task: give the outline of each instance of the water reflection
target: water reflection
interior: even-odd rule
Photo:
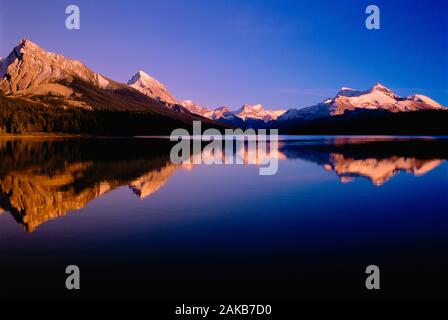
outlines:
[[[147,198],[164,186],[176,170],[194,170],[194,165],[173,165],[169,158],[169,152],[172,144],[168,141],[149,139],[74,139],[72,140],[18,140],[0,141],[0,214],[5,210],[10,212],[17,222],[24,226],[25,231],[31,232],[44,222],[65,215],[68,211],[81,209],[91,201],[121,186],[126,186],[140,199]],[[280,161],[291,161],[295,159],[310,161],[317,164],[327,171],[335,172],[343,183],[349,182],[358,177],[368,178],[373,184],[380,186],[401,171],[409,172],[417,176],[425,174],[438,166],[448,158],[447,143],[444,139],[419,140],[415,139],[311,139],[296,141],[292,140],[280,142],[278,150],[267,156],[275,155]],[[246,153],[238,151],[246,164],[261,163],[258,153]],[[217,156],[204,153],[203,158]]]
[[[357,138],[332,139],[322,142],[291,142],[283,145],[280,149],[289,159],[298,158],[314,162],[322,166],[326,171],[333,171],[339,176],[341,183],[348,183],[359,177],[367,178],[376,186],[382,185],[401,171],[405,171],[419,177],[425,174],[442,164],[448,157],[448,145],[446,139],[394,139],[389,138],[367,138],[363,139]]]
[[[162,186],[167,180],[174,169],[169,160],[169,149],[167,144],[143,140],[83,140],[23,141],[3,141],[0,147],[0,153],[2,160],[0,171],[0,207],[10,212],[19,223],[23,225],[26,231],[32,231],[43,222],[65,215],[67,211],[80,209],[86,206],[89,202],[122,185],[129,185],[136,194],[140,197],[148,196]]]

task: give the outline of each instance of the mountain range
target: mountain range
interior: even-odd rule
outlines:
[[[257,121],[268,122],[277,119],[280,115],[284,114],[287,110],[265,110],[261,104],[252,105],[246,104],[239,109],[233,112],[226,106],[218,107],[213,109],[201,106],[190,100],[179,100],[172,95],[163,84],[143,71],[139,71],[128,81],[128,85],[146,95],[162,103],[171,109],[178,107],[177,110],[185,109],[189,112],[213,120],[220,120],[238,125],[239,123],[252,120]]]
[[[318,118],[341,115],[347,112],[351,112],[359,110],[381,110],[393,113],[426,110],[442,110],[446,108],[424,95],[414,95],[404,98],[397,95],[393,91],[377,82],[371,89],[363,91],[343,87],[336,96],[328,99],[316,105],[301,109],[292,109],[281,116],[278,120],[283,121],[298,120],[296,119],[310,120]]]
[[[168,108],[158,100],[154,99],[148,94],[144,94],[129,85],[115,81],[94,71],[79,61],[67,58],[62,55],[50,52],[43,49],[28,39],[22,39],[6,58],[0,60],[0,101],[3,108],[0,112],[0,132],[21,133],[32,131],[46,131],[48,124],[52,127],[48,131],[55,127],[62,127],[61,131],[72,131],[81,128],[84,133],[99,133],[115,134],[114,130],[121,134],[165,134],[178,127],[188,127],[196,120],[200,120],[207,126],[222,128],[223,125],[189,112],[182,112]],[[46,118],[43,124],[41,119],[36,119],[36,114],[45,113]],[[64,122],[74,122],[64,127]],[[14,113],[10,114],[12,108],[17,108]],[[96,130],[96,126],[101,126],[101,130]],[[134,129],[137,124],[141,127]],[[29,114],[34,109],[34,114]],[[119,117],[116,112],[121,112]],[[12,123],[13,120],[19,123]]]
[[[114,80],[95,72],[79,61],[67,58],[62,55],[47,51],[27,39],[23,39],[6,58],[0,60],[0,97],[4,108],[20,103],[22,107],[20,114],[32,108],[47,111],[46,106],[57,107],[65,112],[73,112],[66,116],[72,117],[74,113],[93,111],[101,112],[101,119],[95,122],[107,127],[106,133],[113,133],[111,128],[117,126],[109,123],[112,115],[103,112],[122,112],[143,113],[141,124],[142,130],[133,129],[132,133],[155,133],[150,128],[159,128],[161,132],[168,133],[172,128],[190,125],[195,120],[200,120],[207,125],[219,128],[229,126],[245,128],[278,128],[286,132],[327,129],[334,127],[342,131],[346,128],[352,128],[354,123],[363,123],[372,119],[371,124],[375,123],[374,131],[379,131],[391,119],[397,119],[396,127],[401,127],[401,121],[405,121],[404,127],[415,128],[416,111],[428,114],[431,119],[435,117],[434,127],[444,126],[438,122],[447,117],[447,108],[424,95],[416,94],[406,97],[401,97],[388,88],[378,83],[368,90],[359,90],[343,87],[335,96],[313,106],[298,109],[282,110],[265,109],[261,104],[252,105],[246,104],[236,111],[231,111],[228,106],[213,108],[202,106],[190,100],[179,100],[159,81],[143,71],[136,72],[126,84]],[[31,126],[28,115],[25,125],[12,126],[0,118],[0,132],[13,132],[18,129],[35,131],[46,126]],[[133,115],[125,126],[133,127],[136,115]],[[72,126],[73,131],[81,126],[80,120]],[[5,110],[3,118],[13,116]],[[406,113],[412,113],[412,116],[402,117]]]

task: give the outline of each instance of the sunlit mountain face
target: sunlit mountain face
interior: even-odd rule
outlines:
[[[69,212],[82,209],[91,201],[123,186],[127,186],[129,193],[134,194],[135,201],[149,198],[163,187],[178,170],[195,170],[200,165],[188,164],[175,165],[170,162],[169,152],[172,145],[169,141],[148,139],[74,139],[70,140],[5,140],[0,142],[0,154],[2,161],[0,168],[0,212],[7,211],[30,233],[44,222],[64,216]],[[258,149],[250,150],[247,143],[236,150],[236,157],[240,158],[244,166],[254,165],[261,166],[266,160],[275,157],[281,170],[284,163],[299,160],[310,162],[338,177],[341,183],[352,182],[359,178],[368,180],[374,185],[380,187],[401,172],[406,172],[416,176],[422,176],[443,164],[448,158],[448,145],[446,140],[434,139],[397,139],[377,137],[375,138],[352,138],[320,139],[282,140],[276,150],[268,149],[267,153]],[[202,149],[201,156],[204,162],[219,156],[226,163],[226,154],[211,154],[210,150]],[[220,165],[214,164],[212,170],[221,170]],[[307,173],[298,171],[294,173],[299,177]]]

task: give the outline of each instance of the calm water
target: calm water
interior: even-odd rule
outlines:
[[[170,142],[159,139],[85,139],[57,140],[0,140],[0,298],[137,298],[160,299],[229,298],[363,298],[448,297],[448,139],[386,138],[289,137],[278,146],[279,171],[275,176],[260,176],[258,165],[172,165],[169,158]],[[381,270],[381,291],[368,293],[364,288],[366,265],[377,264]],[[75,293],[65,290],[65,267],[72,263],[81,268],[81,290]]]

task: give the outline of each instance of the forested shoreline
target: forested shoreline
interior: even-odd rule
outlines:
[[[64,134],[71,135],[96,135],[119,136],[150,135],[170,135],[171,131],[177,128],[192,130],[192,122],[184,121],[149,111],[98,110],[87,110],[74,107],[68,108],[58,104],[54,105],[17,98],[4,97],[0,95],[0,135]],[[307,123],[291,123],[283,127],[278,127],[273,123],[267,128],[278,129],[281,134],[317,135],[322,134],[336,134],[353,135],[357,134],[422,135],[448,135],[448,110],[429,110],[403,113],[392,113],[383,111],[369,112],[365,111]],[[204,130],[212,125],[202,122]],[[224,129],[224,125],[220,129]]]
[[[75,134],[98,135],[166,135],[176,128],[183,127],[181,128],[191,129],[191,124],[151,112],[138,111],[87,110],[79,108],[66,108],[58,105],[52,106],[37,102],[28,101],[23,99],[0,96],[0,134],[23,135],[37,133],[52,133]]]

